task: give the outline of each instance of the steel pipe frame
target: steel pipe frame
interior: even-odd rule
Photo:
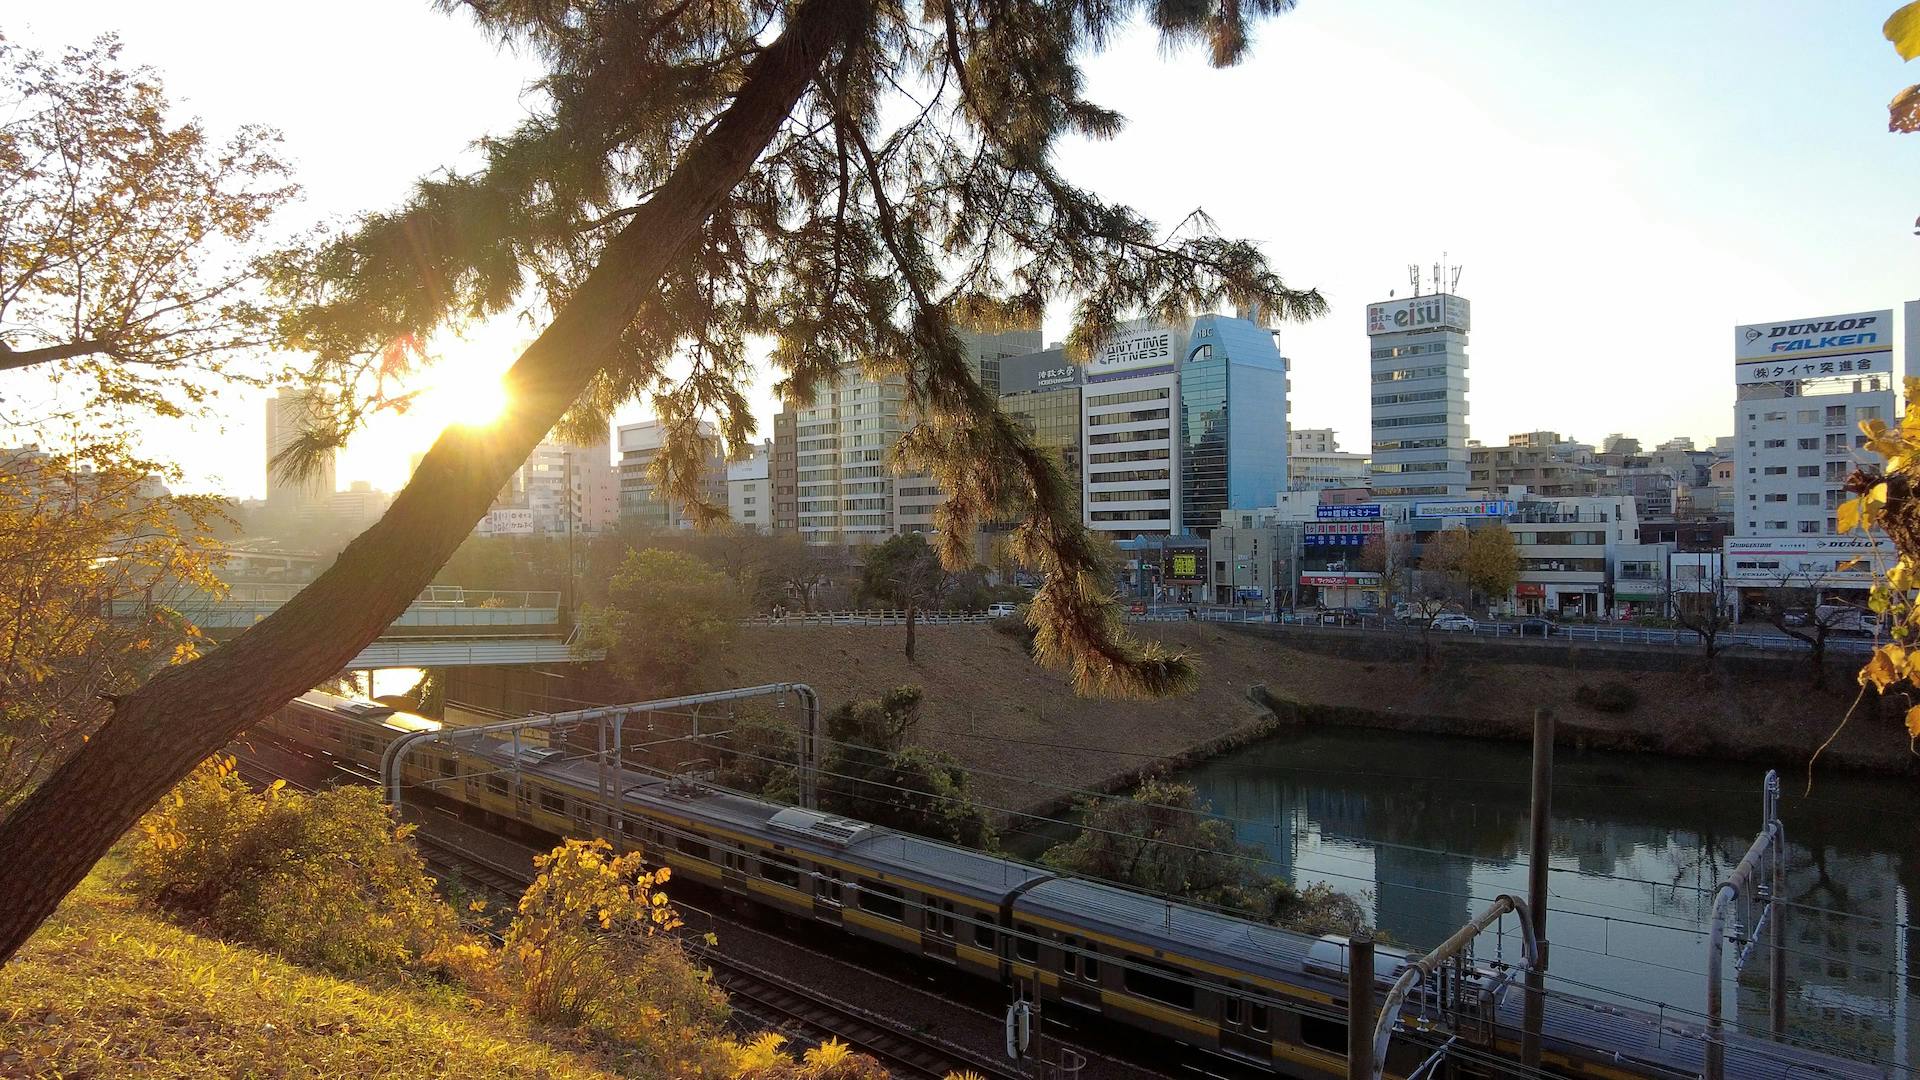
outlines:
[[[1457,954],[1475,937],[1507,913],[1516,914],[1522,928],[1523,956],[1527,970],[1532,970],[1538,962],[1538,947],[1527,903],[1509,894],[1501,894],[1481,913],[1429,953],[1411,964],[1393,983],[1383,1003],[1375,1026],[1371,1075],[1374,1080],[1380,1080],[1392,1033],[1402,1008],[1413,987]]]
[[[401,807],[401,769],[404,756],[418,745],[461,737],[511,731],[517,736],[518,731],[593,722],[600,724],[601,793],[603,801],[610,800],[606,722],[612,720],[613,736],[611,750],[619,751],[624,720],[627,713],[657,711],[777,694],[793,694],[801,699],[805,715],[801,776],[802,805],[812,808],[817,802],[817,774],[821,736],[818,694],[807,684],[788,682],[579,710],[496,722],[475,726],[409,733],[389,743],[382,755],[381,776],[388,803],[397,809]]]

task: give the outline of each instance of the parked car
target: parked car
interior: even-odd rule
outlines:
[[[1522,636],[1533,636],[1548,637],[1558,632],[1557,626],[1552,620],[1542,617],[1535,616],[1522,619],[1513,624],[1514,632]]]
[[[1128,614],[1140,615],[1145,614],[1147,610],[1147,606],[1144,602],[1136,601],[1129,604],[1128,609]]]
[[[1335,608],[1323,608],[1320,612],[1320,622],[1325,625],[1355,625],[1358,621],[1358,614],[1353,608],[1337,607]]]
[[[1477,623],[1469,616],[1454,614],[1443,614],[1433,619],[1432,628],[1436,630],[1455,632],[1474,632],[1477,628]]]
[[[1006,618],[1015,616],[1017,612],[1017,605],[1010,602],[998,602],[990,605],[987,609],[987,615],[991,618]]]

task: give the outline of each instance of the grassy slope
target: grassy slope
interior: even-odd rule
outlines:
[[[445,991],[376,988],[319,974],[256,950],[201,937],[142,912],[108,882],[119,874],[110,868],[96,871],[11,963],[0,969],[0,1077],[455,1077],[476,1080],[499,1077],[595,1080],[614,1077],[588,1057],[542,1043],[510,1018],[482,1011]]]
[[[1282,698],[1311,705],[1354,706],[1375,711],[1381,723],[1504,737],[1524,736],[1536,705],[1552,706],[1569,740],[1588,732],[1608,745],[1637,744],[1708,756],[1743,756],[1797,769],[1846,712],[1857,688],[1844,677],[1822,694],[1808,690],[1802,664],[1783,657],[1777,678],[1760,684],[1679,672],[1582,671],[1543,665],[1456,658],[1432,674],[1417,665],[1309,652],[1230,628],[1164,623],[1138,628],[1196,657],[1202,682],[1194,695],[1172,701],[1093,701],[1075,698],[1063,678],[1034,666],[1014,639],[979,626],[920,627],[918,661],[909,663],[901,653],[904,632],[896,628],[772,628],[744,630],[714,682],[715,687],[797,679],[814,684],[829,709],[852,697],[871,697],[902,682],[924,686],[927,704],[916,740],[951,752],[977,771],[974,782],[986,803],[1020,809],[1043,802],[1063,785],[1083,786],[1261,723],[1264,713],[1246,701],[1246,690],[1258,682]],[[1909,763],[1908,745],[1896,725],[1856,719],[1828,751],[1827,763],[1898,769]],[[1630,683],[1640,694],[1639,704],[1624,716],[1601,714],[1571,700],[1579,683]]]

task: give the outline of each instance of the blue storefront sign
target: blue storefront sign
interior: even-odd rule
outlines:
[[[1349,505],[1316,505],[1316,517],[1321,520],[1333,520],[1338,521],[1379,519],[1381,515],[1381,507],[1377,504],[1353,504]]]
[[[1423,518],[1481,517],[1508,517],[1516,512],[1516,503],[1510,500],[1485,500],[1481,501],[1428,502],[1416,503],[1413,509],[1413,516]]]

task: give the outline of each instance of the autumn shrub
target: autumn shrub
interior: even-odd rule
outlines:
[[[775,1033],[765,1033],[751,1040],[730,1045],[728,1055],[733,1080],[886,1080],[890,1075],[875,1058],[853,1052],[846,1044],[831,1039],[821,1045],[807,1050],[796,1059],[785,1052],[785,1037]],[[949,1074],[947,1080],[953,1080],[962,1074]]]
[[[278,783],[265,792],[253,792],[239,778],[229,757],[207,762],[180,784],[141,823],[131,847],[127,887],[140,901],[185,923],[269,947],[290,959],[345,974],[483,966],[484,949],[466,939],[451,908],[441,902],[416,850],[405,840],[412,827],[397,823],[376,789],[353,787],[307,795],[287,791]]]
[[[706,1076],[727,1073],[723,1027],[728,1015],[727,999],[671,932],[683,924],[661,888],[669,878],[669,869],[646,870],[638,852],[615,856],[605,840],[570,840],[534,861],[539,874],[522,898],[502,946],[502,975],[526,1015],[541,1022],[579,1029],[638,1059],[651,1072],[675,1076]]]

